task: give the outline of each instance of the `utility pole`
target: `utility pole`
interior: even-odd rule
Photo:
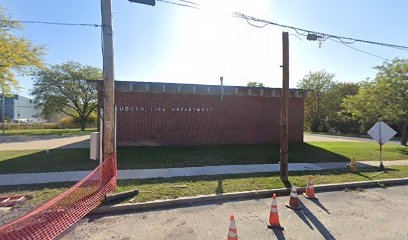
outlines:
[[[281,136],[280,157],[280,177],[283,182],[288,182],[288,106],[289,84],[289,41],[288,32],[283,32],[282,35],[283,62],[282,68],[283,70],[283,79],[281,97]]]
[[[224,98],[223,94],[224,96],[223,82],[223,78],[221,75],[220,80],[221,86],[220,93],[221,91],[220,96],[220,100],[222,103]]]
[[[103,129],[103,157],[103,161],[104,160],[115,151],[114,147],[115,141],[114,137],[115,135],[115,122],[114,99],[115,95],[114,76],[114,63],[113,40],[112,15],[112,0],[101,0],[102,31],[103,47],[103,76],[104,80],[103,91],[104,107],[103,112],[104,116]]]
[[[5,80],[3,77],[2,84],[2,133],[4,137],[5,135],[5,106],[6,108],[5,102],[6,98],[5,97]]]

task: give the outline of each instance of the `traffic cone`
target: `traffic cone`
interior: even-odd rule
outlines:
[[[357,171],[357,166],[354,156],[349,164],[350,172],[352,173],[356,173]]]
[[[309,177],[305,193],[302,194],[306,197],[304,198],[313,199],[317,199],[316,195],[315,194],[314,188],[312,180],[313,176],[309,175]]]
[[[289,203],[286,204],[286,207],[290,208],[294,210],[300,209],[302,207],[299,205],[299,201],[297,195],[297,189],[295,185],[292,185],[292,187],[290,197]]]
[[[272,228],[279,229],[283,230],[284,228],[280,225],[278,211],[277,206],[276,195],[277,194],[273,193],[273,197],[272,202],[270,213],[268,228]]]
[[[235,221],[234,214],[231,214],[230,219],[230,224],[229,229],[228,236],[227,240],[238,240],[237,231]]]

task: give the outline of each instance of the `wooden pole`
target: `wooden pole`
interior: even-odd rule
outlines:
[[[110,155],[114,152],[115,119],[114,106],[114,63],[113,40],[112,17],[112,4],[111,0],[101,0],[102,31],[103,47],[103,70],[104,86],[103,93],[104,107],[103,114],[104,118],[103,127],[103,161]]]
[[[281,136],[280,157],[280,177],[283,182],[288,182],[288,106],[289,84],[289,43],[288,32],[283,32],[282,35],[283,57],[283,66],[282,64],[283,72],[283,78],[281,100]]]
[[[2,81],[2,133],[5,137],[5,127],[6,129],[5,122],[5,118],[6,114],[5,116],[6,107],[5,100],[6,102],[5,91],[5,78],[3,78]],[[4,140],[5,142],[5,139]]]

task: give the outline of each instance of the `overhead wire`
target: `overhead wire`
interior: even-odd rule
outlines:
[[[365,51],[349,45],[350,44],[344,44],[343,42],[335,40],[336,39],[329,39],[331,40],[338,43],[343,45],[344,46],[355,50],[377,58],[382,59],[382,60],[391,62],[392,60],[385,58],[369,52]]]
[[[273,25],[279,27],[291,29],[295,31],[297,35],[302,36],[306,36],[309,34],[316,34],[319,42],[325,41],[329,39],[344,46],[348,47],[355,50],[372,56],[386,61],[391,61],[391,60],[357,48],[350,46],[352,44],[358,42],[388,47],[400,50],[408,51],[408,47],[407,46],[392,44],[360,39],[336,35],[310,30],[288,25],[280,24],[279,23],[257,18],[239,12],[235,12],[231,16],[238,18],[245,19],[248,24],[254,27],[259,28],[263,28],[269,25]],[[101,31],[105,32],[104,26],[100,24],[88,23],[77,23],[57,22],[45,21],[23,20],[7,20],[10,22],[15,22],[31,24],[44,24],[51,25],[70,26],[93,27],[101,27]],[[157,0],[157,1],[182,7],[186,7],[196,9],[200,9],[199,6],[200,4],[193,1],[183,0],[178,0],[178,2],[171,1],[167,0]],[[257,25],[252,22],[257,22],[263,25]]]
[[[200,5],[200,4],[192,1],[182,0],[178,0],[178,1],[187,3],[195,5]]]
[[[103,26],[99,24],[89,23],[74,23],[58,22],[42,21],[24,20],[8,20],[8,22],[20,23],[37,24],[57,25],[64,26],[74,26],[93,27],[101,27]]]
[[[268,25],[273,25],[285,28],[293,29],[301,35],[303,35],[298,32],[303,32],[303,34],[315,34],[322,38],[321,40],[324,41],[330,38],[333,39],[337,39],[345,44],[352,44],[358,42],[388,47],[401,50],[408,51],[408,46],[399,45],[386,43],[360,39],[348,37],[341,36],[320,32],[315,31],[282,24],[262,19],[257,18],[237,12],[235,12],[231,15],[234,17],[244,19],[252,26],[259,27],[257,28],[262,28]],[[265,25],[259,26],[250,22],[257,22],[262,23]]]
[[[197,3],[195,3],[191,1],[188,1],[178,0],[183,3],[172,2],[174,1],[162,0],[155,0],[157,1],[165,3],[179,6],[183,7],[187,7],[195,9],[201,9],[198,6],[200,5]],[[189,5],[192,4],[194,5]]]

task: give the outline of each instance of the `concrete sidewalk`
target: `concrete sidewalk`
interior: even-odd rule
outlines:
[[[149,169],[139,169],[119,170],[118,175],[119,179],[137,179],[160,178],[165,178],[191,176],[213,175],[234,174],[273,172],[279,172],[279,164],[254,164],[252,165],[234,165],[212,166],[197,167],[175,168]],[[68,172],[27,173],[17,174],[0,174],[0,185],[40,184],[44,183],[61,182],[78,181],[85,177],[90,171],[70,171]],[[315,171],[329,169],[342,169],[347,168],[347,162],[324,162],[320,163],[289,163],[289,171]],[[365,161],[356,163],[358,168],[371,167],[375,167],[379,166],[379,161]],[[388,161],[384,162],[384,166],[408,165],[408,160],[398,160],[394,161]]]
[[[9,136],[5,137],[0,135],[0,151],[21,150],[51,149],[62,148],[62,149],[69,148],[89,148],[90,142],[90,135],[81,135],[77,136]]]

